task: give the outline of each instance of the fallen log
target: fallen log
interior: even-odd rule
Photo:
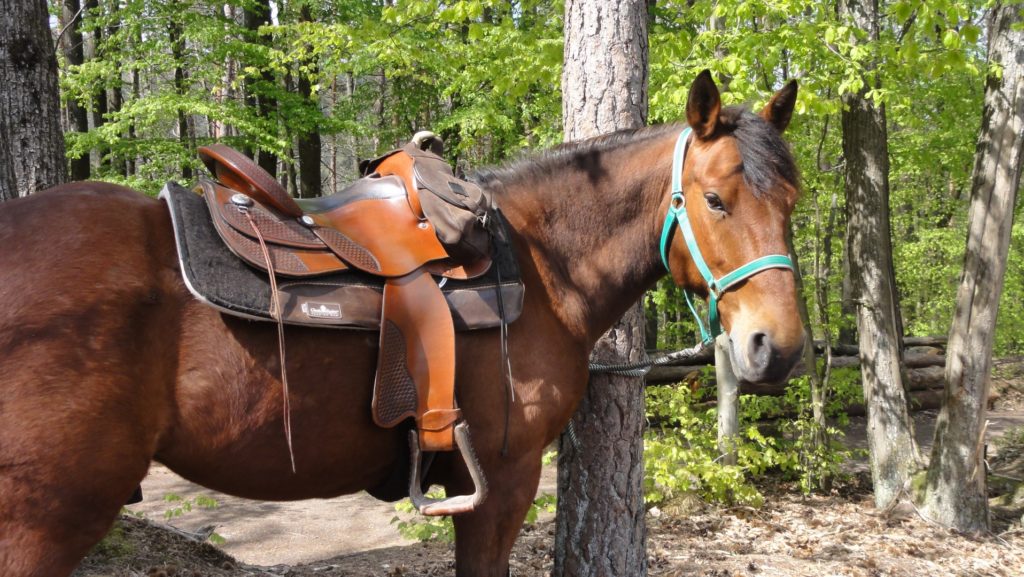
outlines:
[[[683,367],[666,366],[653,368],[646,377],[646,385],[651,386],[681,383],[691,387],[716,387],[716,382],[713,374],[701,379],[702,367]],[[907,369],[908,387],[911,391],[918,391],[932,389],[941,389],[944,385],[944,366],[931,366],[919,368]],[[785,394],[786,383],[769,385],[763,384],[755,384],[740,382],[740,394],[748,394],[772,396],[780,396]],[[806,373],[802,366],[798,366],[794,372],[793,376],[800,376]]]

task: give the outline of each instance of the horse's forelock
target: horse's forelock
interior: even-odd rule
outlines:
[[[790,185],[794,190],[799,188],[799,171],[788,145],[782,138],[780,133],[766,121],[753,113],[743,106],[732,106],[723,110],[720,119],[724,131],[736,139],[737,144],[743,164],[743,175],[746,183],[756,197],[768,197],[781,191],[780,181]]]

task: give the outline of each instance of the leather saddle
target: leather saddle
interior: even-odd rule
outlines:
[[[422,195],[431,193],[420,182],[450,182],[461,190],[475,185],[457,180],[446,163],[421,162],[416,152],[432,146],[427,156],[440,152],[440,139],[429,133],[419,133],[407,149],[395,151],[371,163],[367,176],[331,196],[313,199],[293,199],[275,179],[242,154],[221,143],[199,148],[200,157],[218,181],[201,180],[199,184],[215,227],[226,246],[244,262],[268,273],[272,292],[277,292],[276,277],[306,278],[331,275],[355,269],[384,279],[377,368],[371,409],[375,424],[389,429],[412,417],[418,430],[409,433],[413,458],[409,494],[421,514],[446,515],[470,512],[486,498],[487,485],[471,446],[468,427],[454,398],[455,356],[455,329],[449,305],[439,286],[447,279],[472,279],[484,274],[492,266],[490,255],[465,251],[453,260],[423,208]],[[451,451],[459,449],[475,483],[474,494],[435,500],[422,495],[421,452]],[[282,323],[280,301],[275,293],[272,298],[274,320]]]

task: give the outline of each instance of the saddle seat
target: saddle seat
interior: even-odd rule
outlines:
[[[454,326],[450,309],[433,275],[466,280],[484,274],[491,265],[490,255],[455,263],[421,205],[415,158],[401,149],[373,162],[373,172],[333,195],[315,199],[295,199],[270,175],[242,154],[221,143],[199,148],[200,157],[219,182],[199,181],[217,231],[233,254],[271,276],[272,291],[277,291],[273,276],[314,277],[353,268],[384,278],[378,360],[371,411],[375,424],[390,429],[412,416],[419,432],[410,435],[414,463],[409,495],[423,514],[442,515],[472,511],[486,496],[486,484],[470,445],[468,429],[454,400],[455,355]],[[477,484],[474,494],[435,501],[422,496],[419,464],[420,452],[451,451],[458,447]],[[443,179],[458,183],[445,163]],[[281,323],[279,310],[274,319]]]
[[[312,199],[293,199],[278,182],[245,156],[222,143],[199,148],[200,157],[222,185],[230,191],[240,192],[248,198],[228,196],[231,206],[221,200],[219,210],[244,235],[252,229],[244,224],[244,213],[258,205],[265,212],[255,217],[265,222],[282,221],[281,230],[275,227],[264,232],[271,244],[302,249],[328,247],[345,263],[369,273],[386,277],[403,276],[431,262],[446,260],[449,256],[439,241],[433,225],[419,210],[418,193],[410,170],[402,170],[405,175],[386,175],[376,172],[329,196]],[[275,272],[285,276],[312,276],[344,270],[345,265],[332,260],[323,261],[302,271],[285,263],[275,265]],[[469,267],[477,274],[483,274],[490,263],[476,262]],[[288,221],[288,217],[302,225],[321,242],[317,242]]]

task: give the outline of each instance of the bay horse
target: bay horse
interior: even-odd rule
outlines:
[[[192,298],[180,275],[170,219],[165,203],[118,186],[86,181],[0,204],[0,576],[53,577],[68,575],[108,529],[154,459],[191,481],[221,492],[264,501],[326,498],[384,485],[409,462],[405,431],[374,426],[370,410],[377,346],[376,332],[287,327],[292,425],[296,472],[292,471],[284,436],[277,336],[275,326],[224,315]],[[506,409],[497,329],[457,335],[457,392],[491,495],[476,511],[456,517],[456,573],[460,576],[506,576],[509,554],[538,486],[543,449],[562,431],[583,396],[588,380],[588,355],[598,338],[666,272],[657,245],[670,200],[673,146],[683,126],[668,125],[621,132],[553,149],[539,157],[478,174],[506,216],[526,288],[521,318],[510,326],[509,351],[515,394],[507,455],[502,455]],[[712,273],[720,275],[767,254],[788,254],[784,235],[797,197],[797,171],[780,133],[789,124],[796,96],[795,82],[778,91],[760,114],[721,105],[719,91],[706,70],[691,85],[685,118],[693,132],[681,174],[694,237]],[[754,382],[778,381],[790,372],[804,343],[791,270],[775,268],[746,279],[721,296],[719,307],[739,377]],[[709,291],[678,233],[667,248],[670,272],[678,284],[704,296]],[[427,478],[456,495],[473,489],[461,458],[439,453]]]

